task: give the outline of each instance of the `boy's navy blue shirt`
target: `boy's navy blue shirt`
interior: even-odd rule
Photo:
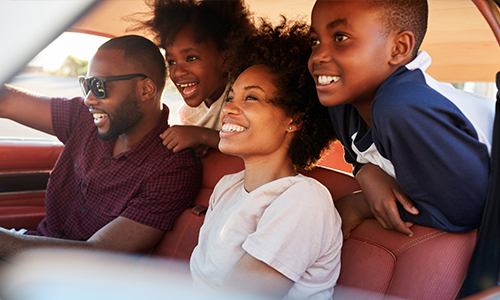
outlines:
[[[375,96],[371,109],[372,128],[368,129],[366,124],[357,111],[352,105],[340,105],[328,108],[335,131],[344,146],[346,161],[355,165],[369,163],[376,164],[397,180],[398,184],[413,201],[421,213],[415,216],[407,213],[398,202],[398,208],[403,220],[452,232],[462,232],[478,228],[487,194],[492,133],[494,114],[494,100],[489,98],[454,89],[450,84],[440,83],[424,72],[430,64],[430,58],[427,53],[421,51],[415,60],[393,73],[381,86]]]

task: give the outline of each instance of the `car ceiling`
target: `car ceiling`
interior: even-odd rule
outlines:
[[[495,75],[500,69],[500,49],[490,28],[471,0],[428,0],[430,9],[428,32],[421,48],[429,53],[434,60],[427,72],[440,81],[455,82],[473,81],[482,82],[489,82],[494,81]],[[139,32],[127,31],[135,24],[126,18],[132,14],[149,11],[143,0],[104,0],[99,3],[72,26],[69,31],[88,33],[110,37]],[[257,16],[266,16],[272,20],[276,20],[281,13],[291,18],[303,18],[309,22],[311,10],[315,0],[246,0],[248,8]],[[141,32],[140,34],[153,38],[146,33]],[[43,0],[37,3],[50,2],[55,2]]]

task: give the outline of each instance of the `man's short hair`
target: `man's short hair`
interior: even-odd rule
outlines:
[[[387,32],[401,32],[405,30],[413,32],[415,39],[415,46],[411,54],[415,57],[420,47],[426,33],[428,20],[428,5],[427,0],[371,0],[371,5],[380,12],[380,16],[382,21],[385,25]]]
[[[159,91],[162,91],[165,85],[166,79],[166,66],[164,57],[157,46],[150,40],[141,36],[135,35],[127,35],[125,36],[117,37],[109,40],[100,46],[98,50],[123,50],[125,59],[132,60],[135,65],[142,66],[144,69],[149,70],[149,74],[153,74],[152,77],[158,77],[153,79]]]

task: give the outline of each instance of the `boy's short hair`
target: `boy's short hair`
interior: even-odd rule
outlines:
[[[158,47],[150,40],[141,36],[135,35],[127,35],[114,38],[109,40],[100,46],[98,50],[124,50],[124,58],[131,61],[137,66],[141,66],[154,75],[146,74],[152,77],[159,91],[162,91],[166,82],[166,67],[165,60]]]
[[[413,32],[415,36],[415,46],[412,52],[412,56],[415,58],[426,33],[428,20],[428,5],[427,0],[373,0],[369,3],[381,13],[381,19],[389,33],[393,31],[400,32],[406,30]]]

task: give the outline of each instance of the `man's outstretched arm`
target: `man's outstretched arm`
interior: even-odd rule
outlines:
[[[7,118],[27,126],[53,135],[54,131],[52,124],[51,109],[51,98],[31,93],[5,84],[0,90],[0,118]]]
[[[14,234],[0,231],[0,257],[5,258],[15,254],[23,250],[31,249],[52,247],[78,249],[97,250],[121,252],[132,253],[143,253],[149,250],[157,244],[161,239],[166,231],[151,227],[128,219],[123,217],[119,217],[114,220],[102,228],[86,241],[77,241],[46,237]]]

